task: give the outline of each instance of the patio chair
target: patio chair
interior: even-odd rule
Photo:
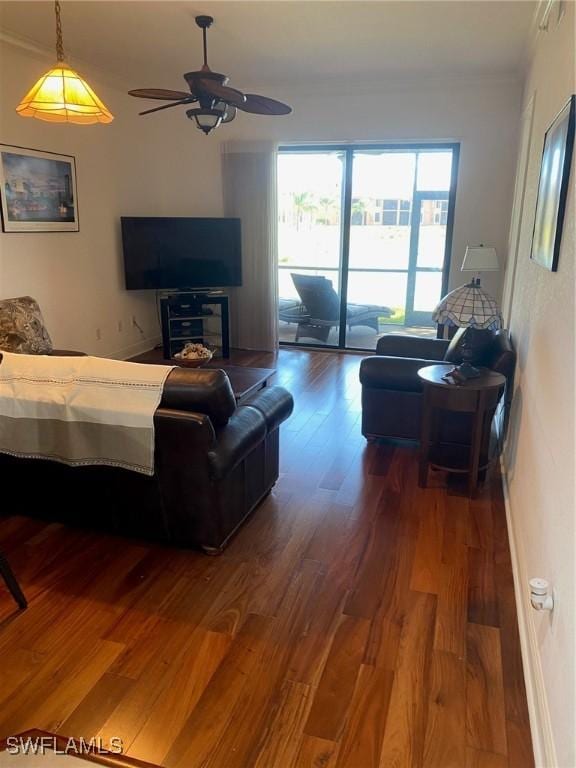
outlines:
[[[306,308],[299,299],[295,299],[279,298],[279,320],[288,324],[294,323],[298,324],[306,319],[309,319],[310,316]]]
[[[331,329],[340,323],[340,298],[334,289],[331,281],[322,276],[313,276],[291,273],[295,287],[307,312],[298,322],[295,342],[303,337],[314,338],[326,344]],[[347,303],[347,322],[349,329],[355,326],[366,326],[378,333],[379,329],[378,321],[380,317],[391,317],[392,311],[389,307],[375,305]]]

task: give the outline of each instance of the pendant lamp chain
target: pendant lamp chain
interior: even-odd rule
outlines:
[[[55,0],[56,31],[56,44],[57,62],[64,62],[65,58],[64,54],[61,17],[61,9],[59,0]]]

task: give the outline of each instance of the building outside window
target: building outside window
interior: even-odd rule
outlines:
[[[390,199],[383,199],[382,224],[388,226],[410,226],[411,204],[410,200]]]

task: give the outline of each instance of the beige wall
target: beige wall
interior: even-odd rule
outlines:
[[[17,116],[13,110],[24,92],[51,61],[8,44],[0,45],[0,142],[76,155],[81,232],[74,234],[0,234],[0,297],[30,293],[40,301],[56,345],[82,348],[92,353],[122,356],[159,335],[153,297],[146,293],[127,293],[123,288],[119,225],[119,215],[222,215],[220,143],[231,140],[275,139],[281,142],[450,140],[462,142],[450,287],[457,287],[468,278],[459,271],[466,244],[480,241],[495,245],[503,262],[506,258],[506,239],[512,193],[516,136],[521,87],[513,81],[408,81],[382,82],[360,88],[344,87],[345,96],[331,83],[275,89],[274,95],[292,103],[295,114],[286,118],[271,118],[240,114],[234,122],[206,138],[178,109],[144,119],[135,114],[140,104],[124,94],[129,85],[109,82],[83,68],[117,118],[110,126],[73,126],[51,125]],[[502,274],[486,274],[483,284],[497,296],[501,294]],[[130,322],[134,313],[145,332],[143,338]],[[96,341],[96,328],[101,328],[102,341]],[[116,330],[121,320],[124,331]]]
[[[524,207],[520,225],[519,246],[511,305],[505,308],[511,319],[511,331],[520,356],[509,439],[505,453],[509,490],[509,507],[517,558],[517,573],[521,593],[520,622],[523,636],[529,698],[538,764],[558,768],[572,768],[576,765],[575,732],[575,597],[575,462],[574,289],[575,273],[574,200],[575,170],[573,165],[558,271],[553,274],[529,260],[544,132],[575,89],[574,32],[574,3],[564,3],[566,14],[558,26],[552,18],[548,31],[540,34],[523,95],[526,106],[534,96],[535,107],[527,170]],[[536,575],[550,580],[557,594],[555,613],[536,613],[528,604],[526,580]]]
[[[517,133],[521,96],[521,85],[513,81],[463,81],[459,79],[430,80],[424,75],[416,80],[386,80],[355,87],[331,83],[318,83],[313,87],[304,83],[296,87],[260,91],[286,101],[293,107],[293,116],[273,118],[239,114],[234,122],[219,129],[223,138],[232,140],[271,139],[288,143],[355,141],[408,141],[445,140],[461,142],[461,149],[450,281],[450,288],[455,288],[468,280],[471,274],[459,272],[466,245],[482,242],[495,246],[503,267],[507,257],[507,239],[513,188]],[[483,285],[497,297],[501,297],[503,272],[483,275]]]
[[[203,152],[202,138],[190,123],[185,126],[188,130],[173,144],[170,127],[161,121],[147,121],[136,115],[137,103],[118,88],[85,73],[116,118],[110,126],[56,125],[19,117],[14,110],[21,97],[51,62],[8,44],[1,44],[0,52],[0,142],[72,155],[76,157],[80,233],[0,234],[0,298],[29,294],[39,301],[55,345],[84,350],[93,354],[124,357],[151,346],[158,341],[159,333],[154,297],[150,292],[128,292],[124,291],[119,220],[120,215],[220,215],[221,203],[219,184],[202,184],[205,178],[219,177],[217,149],[208,159]],[[143,330],[143,334],[131,324],[133,314]],[[99,342],[96,337],[97,327],[102,335]]]

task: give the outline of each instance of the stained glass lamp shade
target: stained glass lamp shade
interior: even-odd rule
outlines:
[[[443,325],[489,330],[498,330],[503,327],[502,317],[497,302],[477,284],[473,282],[455,289],[444,297],[434,310],[432,317],[434,322]]]
[[[40,78],[24,97],[16,109],[21,116],[32,117],[46,121],[62,123],[64,122],[80,124],[109,123],[113,120],[113,115],[79,74],[65,63],[60,15],[60,3],[56,0],[55,4],[56,24],[56,42],[57,64]]]
[[[114,117],[107,108],[80,75],[63,62],[59,62],[56,66],[44,74],[22,100],[16,110],[21,116],[33,117],[50,122],[67,122],[79,124],[110,123]]]

